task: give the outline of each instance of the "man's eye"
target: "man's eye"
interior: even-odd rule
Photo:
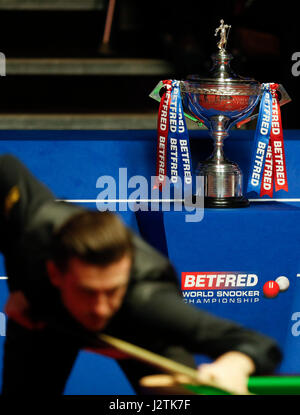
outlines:
[[[82,293],[87,296],[91,296],[95,293],[91,290],[87,289],[85,289],[81,290]]]

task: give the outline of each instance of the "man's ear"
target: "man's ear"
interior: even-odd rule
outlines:
[[[60,271],[52,260],[47,260],[46,263],[47,272],[51,283],[56,287],[60,287],[62,279],[62,275]]]

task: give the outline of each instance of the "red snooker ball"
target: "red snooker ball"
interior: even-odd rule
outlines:
[[[266,298],[275,298],[278,294],[280,290],[280,288],[277,282],[273,281],[269,281],[265,283],[263,287],[263,292]]]

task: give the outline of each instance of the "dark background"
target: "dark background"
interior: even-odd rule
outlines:
[[[261,82],[281,82],[293,100],[282,109],[284,128],[299,128],[298,115],[300,77],[292,76],[292,54],[300,50],[297,2],[290,1],[278,2],[252,0],[210,1],[185,1],[181,2],[163,1],[117,0],[115,10],[110,43],[110,53],[100,53],[99,48],[103,34],[107,7],[97,11],[0,11],[0,49],[8,58],[58,58],[139,58],[154,58],[167,60],[174,65],[173,78],[182,79],[193,73],[203,74],[211,65],[210,55],[217,50],[217,39],[214,35],[215,28],[219,26],[221,17],[232,26],[227,47],[234,56],[232,67],[241,75],[250,76]],[[86,113],[109,112],[149,112],[157,110],[157,104],[147,97],[156,82],[160,80],[159,76],[114,77],[106,76],[77,76],[73,77],[55,76],[27,76],[20,75],[1,78],[0,112],[32,112],[37,113],[82,112]]]

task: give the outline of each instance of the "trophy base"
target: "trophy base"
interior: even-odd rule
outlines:
[[[212,197],[205,197],[204,200],[204,207],[207,208],[237,208],[248,207],[250,204],[249,200],[243,196],[238,196],[240,197],[226,197],[222,198]]]

